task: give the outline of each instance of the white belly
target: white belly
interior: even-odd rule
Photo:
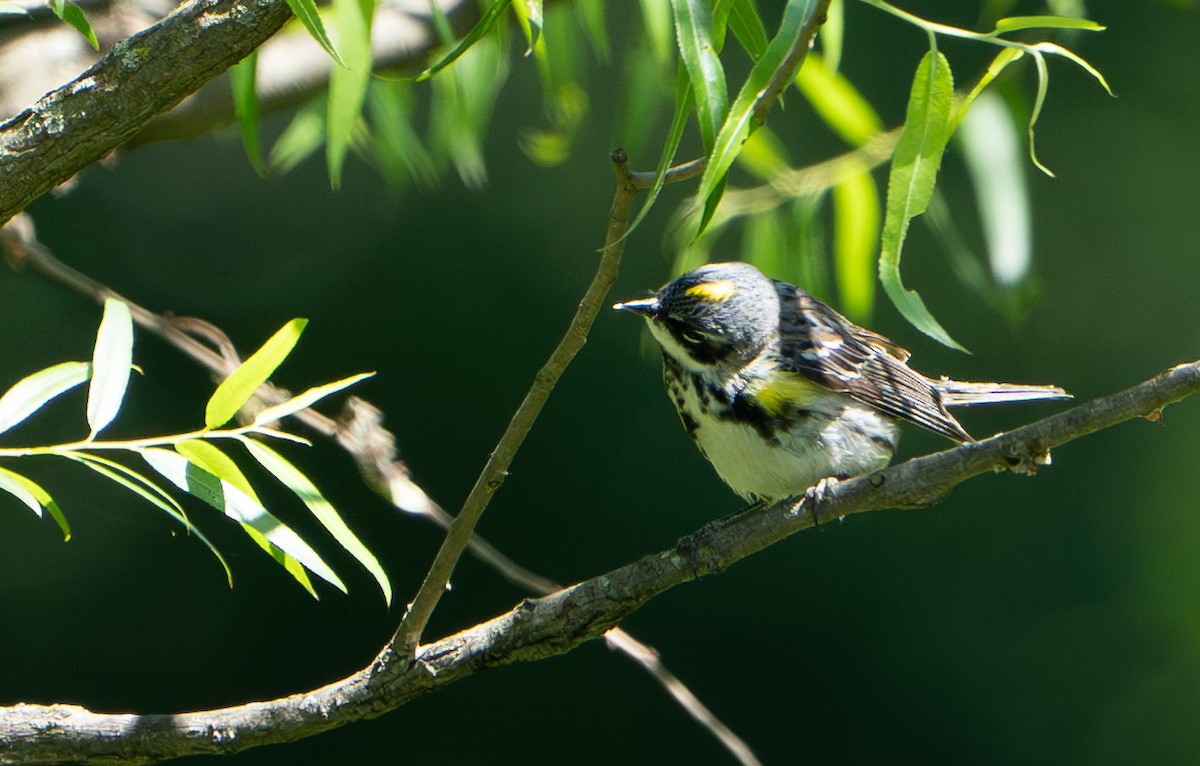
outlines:
[[[889,463],[898,432],[895,422],[873,410],[851,404],[843,408],[837,420],[831,420],[819,413],[824,407],[795,426],[775,442],[768,442],[755,427],[730,420],[701,419],[695,414],[690,415],[699,423],[693,434],[698,446],[725,482],[738,494],[748,499],[777,500],[802,494],[821,479],[832,476],[844,478],[880,469]]]

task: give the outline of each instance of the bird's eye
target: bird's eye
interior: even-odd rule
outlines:
[[[706,336],[701,332],[693,330],[683,330],[680,334],[683,341],[690,345],[700,345],[706,341]]]

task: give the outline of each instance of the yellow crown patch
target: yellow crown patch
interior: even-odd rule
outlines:
[[[684,293],[717,303],[723,302],[731,297],[736,290],[734,283],[729,280],[720,280],[698,284],[687,289]]]

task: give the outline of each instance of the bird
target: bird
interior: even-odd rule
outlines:
[[[946,408],[968,405],[1071,398],[1058,386],[967,382],[927,377],[908,366],[909,352],[884,336],[857,325],[798,286],[770,278],[746,262],[710,263],[674,279],[648,297],[614,304],[616,310],[643,317],[663,353],[663,378],[669,395],[689,436],[726,484],[754,507],[803,495],[819,501],[836,482],[883,469],[895,454],[901,421],[915,424],[961,444],[976,441]]]

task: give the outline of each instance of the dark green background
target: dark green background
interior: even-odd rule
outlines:
[[[1167,410],[1166,427],[1130,422],[1056,451],[1054,466],[1032,480],[1005,474],[974,479],[933,511],[872,513],[801,534],[725,572],[660,596],[626,623],[767,762],[1194,763],[1200,758],[1200,400]],[[111,169],[90,169],[72,193],[31,206],[43,240],[67,261],[148,307],[211,319],[249,350],[292,316],[310,317],[309,331],[278,379],[298,388],[372,368],[380,373],[357,392],[382,408],[419,483],[449,509],[459,503],[535,372],[561,333],[595,265],[611,194],[619,68],[590,71],[591,112],[570,163],[547,171],[517,152],[517,131],[539,124],[540,97],[532,63],[517,58],[488,143],[489,185],[469,192],[451,177],[438,190],[393,197],[373,173],[352,159],[343,192],[331,193],[319,159],[268,183],[250,172],[235,134],[129,152]],[[76,467],[40,462],[26,468],[54,493],[76,527],[70,543],[13,501],[0,500],[0,704],[72,702],[107,711],[166,712],[227,705],[305,690],[363,667],[389,635],[441,539],[436,529],[395,512],[363,487],[347,457],[324,444],[295,456],[371,545],[394,580],[398,605],[386,611],[369,578],[329,544],[322,545],[352,587],[349,598],[327,589],[316,603],[225,521],[193,503],[193,517],[228,553],[238,585],[230,591],[210,554],[158,512]],[[1059,383],[1086,401],[1198,356],[1200,105],[1197,11],[1150,1],[1091,3],[1090,14],[1111,29],[1074,41],[1119,93],[1114,101],[1068,62],[1056,61],[1037,146],[1058,180],[1027,169],[1033,195],[1040,300],[1016,332],[947,274],[946,260],[920,225],[906,250],[905,276],[973,357],[938,348],[881,305],[874,326],[915,350],[916,367],[957,377]],[[688,442],[660,388],[657,364],[640,352],[638,323],[606,312],[552,398],[481,526],[481,533],[524,565],[565,582],[586,578],[658,549],[739,505]],[[725,763],[731,760],[641,671],[595,642],[558,659],[489,672],[381,718],[299,743],[240,754],[239,763]],[[29,274],[0,274],[2,386],[55,361],[87,357],[100,310]],[[898,123],[924,35],[851,1],[845,70],[893,125]],[[140,335],[135,355],[147,374],[136,379],[116,435],[194,428],[212,383],[159,341]],[[464,560],[428,634],[440,636],[508,610],[522,595],[475,561]],[[631,238],[614,298],[640,295],[670,276],[660,229],[682,190],[670,190],[659,211]],[[67,397],[4,443],[74,438],[85,433],[82,395]],[[984,435],[1054,410],[1035,405],[965,414],[970,429]],[[796,96],[772,127],[801,148],[809,125]],[[971,44],[943,44],[965,83],[987,54]],[[970,214],[961,162],[948,160],[944,183],[956,211]],[[970,25],[974,18],[945,3],[913,10]],[[909,431],[905,454],[942,448],[937,438]],[[304,513],[279,493],[278,513],[304,526]]]

